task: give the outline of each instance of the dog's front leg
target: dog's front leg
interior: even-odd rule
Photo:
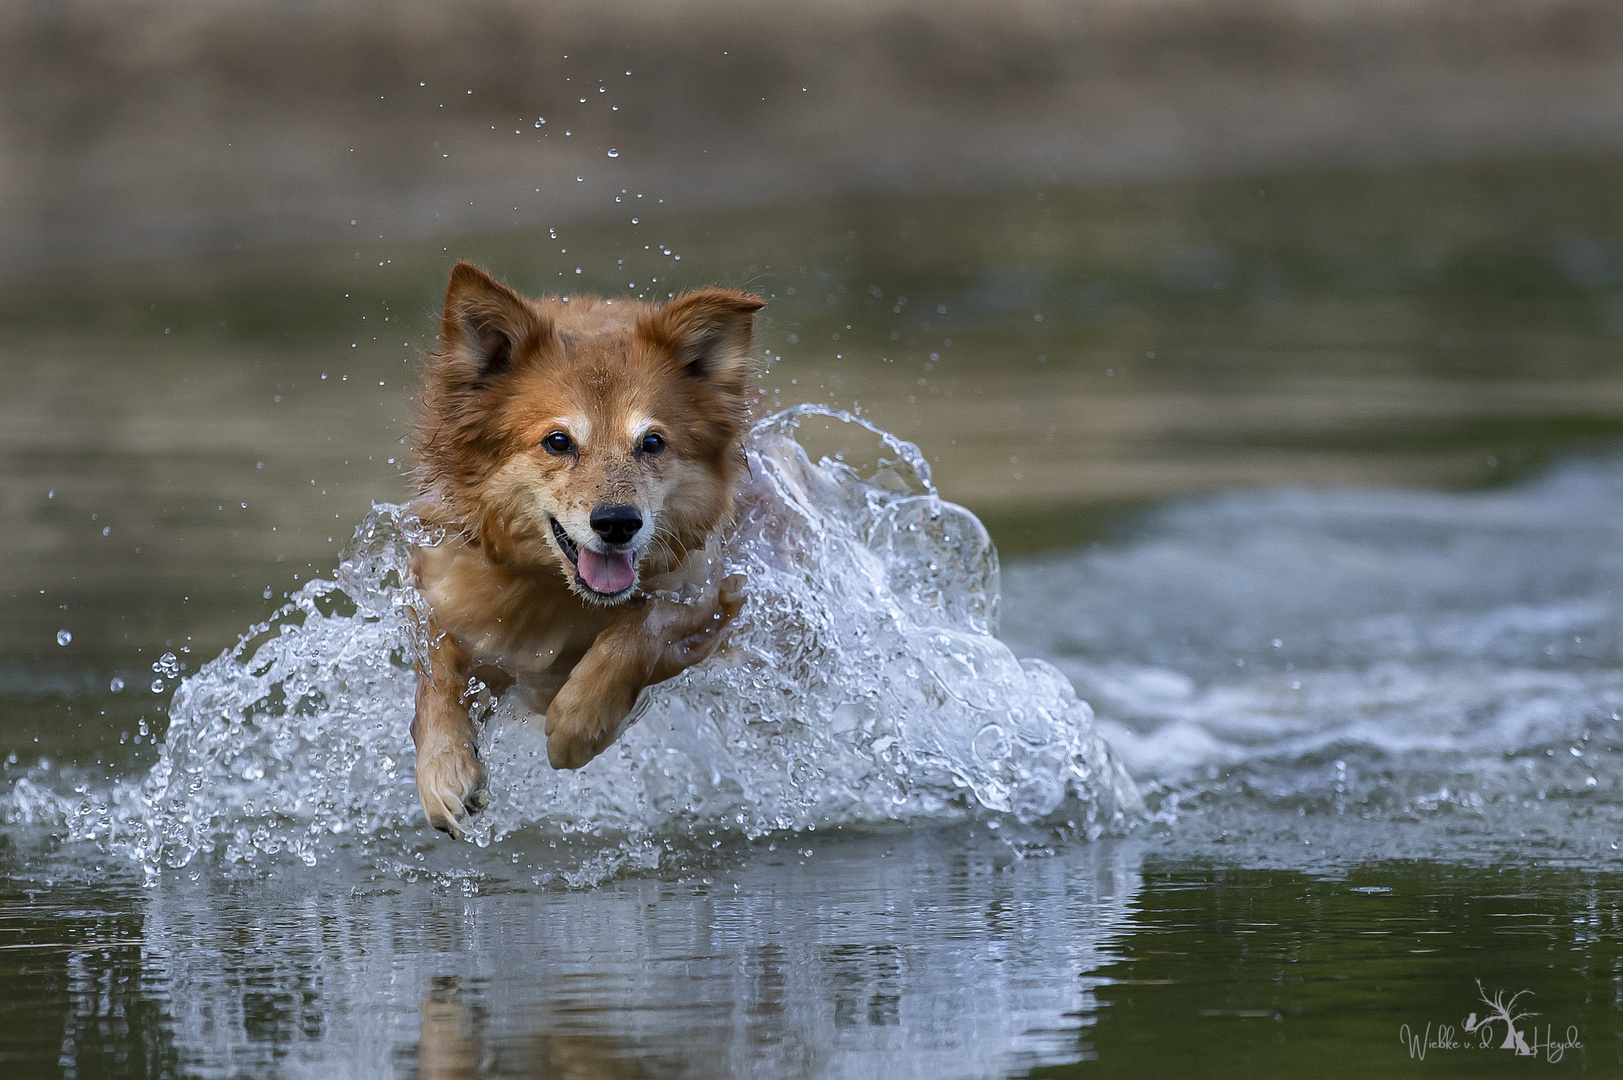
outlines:
[[[429,825],[457,837],[461,820],[487,805],[486,775],[475,749],[476,732],[469,715],[469,678],[472,666],[467,653],[454,638],[427,620],[428,642],[424,656],[416,665],[417,678],[416,711],[410,728],[417,754],[416,778],[419,795]]]
[[[722,642],[725,630],[743,605],[743,577],[730,576],[692,605],[654,598],[629,606],[622,617],[600,633],[547,708],[548,755],[553,768],[570,769],[582,767],[613,743],[643,688],[669,679],[711,655]]]

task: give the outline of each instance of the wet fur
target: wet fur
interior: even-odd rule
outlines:
[[[423,490],[413,507],[427,529],[444,531],[444,541],[415,549],[411,570],[429,610],[417,612],[428,642],[417,666],[418,687],[412,733],[418,752],[417,784],[429,824],[451,833],[488,798],[469,711],[477,694],[513,691],[532,711],[545,712],[549,759],[558,768],[580,768],[614,742],[640,691],[711,655],[742,602],[741,581],[715,574],[715,539],[729,518],[743,461],[741,444],[753,391],[753,316],[764,301],[735,290],[704,289],[657,306],[629,298],[525,298],[465,261],[451,270],[437,351],[428,359],[415,449]],[[582,547],[635,566],[633,584],[612,595],[595,591],[570,556],[589,557]],[[616,546],[593,530],[593,511],[609,505],[636,508],[644,524],[628,544]],[[559,432],[574,446],[570,453],[550,451],[544,441]],[[698,599],[685,604],[651,595],[682,590]],[[645,453],[649,432],[663,440],[663,449]]]

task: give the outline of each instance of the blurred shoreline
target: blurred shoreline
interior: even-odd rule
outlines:
[[[614,5],[483,0],[452,6],[421,0],[245,0],[155,4],[115,1],[7,4],[0,21],[0,270],[343,240],[357,232],[395,239],[628,216],[624,200],[641,191],[673,213],[872,193],[1158,178],[1602,150],[1623,146],[1623,6],[1609,0],[1025,0],[1001,4],[818,0],[786,6],[728,0],[632,0]]]

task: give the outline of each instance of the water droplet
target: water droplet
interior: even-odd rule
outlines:
[[[66,646],[70,644],[72,640],[72,635],[69,630],[63,629],[57,632],[56,637],[56,641],[59,646]]]
[[[153,694],[161,694],[165,687],[164,679],[158,678],[152,681],[150,689]]]
[[[124,680],[120,677],[114,676],[109,683],[109,691],[112,693],[120,693],[124,690],[126,685]]]
[[[607,156],[610,158],[616,158],[619,156],[619,152],[616,148],[612,148],[607,151]]]

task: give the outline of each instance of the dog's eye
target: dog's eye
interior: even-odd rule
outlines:
[[[640,452],[645,455],[654,456],[662,453],[666,446],[664,438],[656,432],[649,432],[643,439],[639,447]]]
[[[549,453],[555,455],[562,455],[571,453],[575,448],[575,444],[568,434],[560,431],[554,431],[546,436],[542,441],[543,448]]]

